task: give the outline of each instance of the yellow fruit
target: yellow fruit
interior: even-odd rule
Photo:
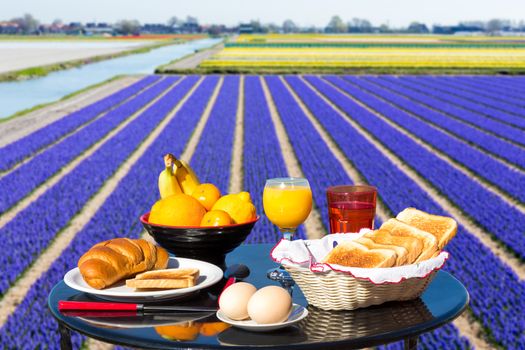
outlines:
[[[199,334],[201,326],[199,323],[194,323],[190,322],[190,323],[182,325],[176,325],[156,326],[155,329],[158,334],[164,338],[170,340],[184,341],[188,341],[196,339]]]
[[[160,200],[153,205],[149,218],[149,222],[153,224],[172,226],[199,226],[202,219],[206,212],[205,208],[194,198],[185,194],[176,194]]]
[[[223,196],[216,202],[212,208],[212,210],[222,210],[228,213],[232,219],[234,223],[239,224],[251,221],[256,218],[256,209],[251,200],[249,192],[242,192],[237,194],[230,194]]]
[[[222,210],[211,210],[205,214],[200,224],[202,226],[223,226],[232,224],[232,220],[229,214]]]
[[[196,199],[209,211],[220,197],[221,195],[220,190],[214,185],[210,183],[205,183],[197,186],[195,190],[193,191],[192,196]]]
[[[175,173],[173,167],[173,162],[174,156],[168,153],[164,157],[165,169],[159,174],[158,183],[159,192],[161,198],[165,198],[172,195],[177,194],[183,193],[183,192],[179,184]]]

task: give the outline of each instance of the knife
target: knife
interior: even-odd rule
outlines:
[[[217,311],[217,306],[196,306],[174,305],[148,305],[132,303],[120,303],[100,302],[72,301],[60,300],[58,304],[58,308],[60,312],[77,311],[108,311],[131,312],[140,313],[163,312],[213,312]]]

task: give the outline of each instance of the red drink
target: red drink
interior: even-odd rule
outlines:
[[[362,228],[366,228],[373,229],[373,225],[375,213],[375,204],[364,202],[332,202],[329,207],[330,229],[331,233],[343,233],[358,232]]]
[[[359,232],[360,229],[365,228],[373,229],[375,213],[377,191],[375,187],[364,185],[339,186],[329,187],[327,191],[328,206],[329,210],[330,228],[330,233],[346,233]]]

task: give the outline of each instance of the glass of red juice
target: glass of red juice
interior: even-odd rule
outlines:
[[[377,190],[375,187],[366,185],[343,185],[339,186],[332,186],[327,189],[327,197],[329,213],[330,229],[330,233],[346,233],[359,232],[360,229],[365,228],[373,229],[376,205]]]

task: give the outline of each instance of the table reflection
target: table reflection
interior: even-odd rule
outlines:
[[[309,315],[306,319],[300,322],[299,325],[307,335],[309,341],[321,340],[323,341],[338,340],[348,338],[356,338],[379,334],[399,330],[407,327],[414,326],[433,319],[433,316],[422,300],[418,298],[414,300],[401,302],[391,302],[376,306],[348,311],[330,311],[324,310],[311,306],[308,307]]]

